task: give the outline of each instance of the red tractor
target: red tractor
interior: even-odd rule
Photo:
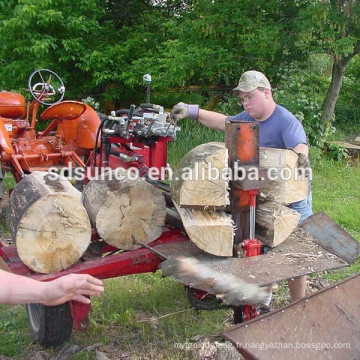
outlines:
[[[84,166],[94,148],[95,142],[95,135],[100,123],[99,117],[95,110],[84,103],[76,101],[61,101],[65,94],[65,88],[60,77],[50,70],[40,69],[30,75],[28,81],[28,90],[33,98],[32,102],[26,103],[24,96],[18,93],[4,91],[0,93],[0,130],[1,164],[3,171],[10,171],[17,182],[26,174],[38,170],[46,170],[51,167],[66,167],[71,163],[75,166]],[[38,122],[47,121],[47,125],[44,131],[37,131],[36,126]],[[40,105],[49,106],[39,115]]]
[[[4,91],[0,93],[0,145],[2,170],[11,172],[17,182],[26,174],[39,170],[47,170],[54,167],[59,169],[91,166],[126,167],[136,166],[144,176],[150,167],[165,168],[167,164],[167,144],[176,134],[179,128],[168,122],[169,117],[162,107],[148,102],[136,109],[133,104],[130,109],[114,111],[111,116],[102,116],[102,121],[94,109],[85,103],[74,101],[62,101],[65,94],[65,87],[60,77],[52,71],[45,69],[39,69],[30,75],[28,81],[28,90],[33,98],[32,102],[26,103],[24,96],[18,93]],[[36,131],[36,125],[38,121],[47,121],[49,125],[42,131]],[[149,100],[149,86],[151,79],[150,75],[145,75],[148,86],[147,100]],[[39,115],[40,105],[49,106]],[[95,147],[100,155],[96,157]]]

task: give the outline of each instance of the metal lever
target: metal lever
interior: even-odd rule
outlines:
[[[151,75],[149,74],[145,74],[143,77],[143,82],[144,80],[147,84],[146,95],[146,103],[150,103],[150,86],[152,79],[151,80]]]
[[[146,248],[152,252],[156,255],[160,257],[161,259],[165,260],[169,259],[167,258],[169,257],[164,254],[158,251],[146,244],[138,241],[137,241],[134,243],[142,246]]]
[[[249,207],[250,217],[249,221],[250,221],[249,237],[252,241],[255,237],[255,217],[256,201],[256,197],[259,192],[257,189],[252,189],[254,190],[249,190]]]

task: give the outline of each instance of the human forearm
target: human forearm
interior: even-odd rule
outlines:
[[[293,150],[297,153],[302,153],[306,155],[308,158],[309,154],[309,149],[307,145],[302,143],[300,144],[298,144]]]
[[[209,128],[220,130],[225,130],[225,120],[227,116],[219,113],[202,109],[199,109],[199,106],[195,104],[188,104],[180,102],[180,103],[176,104],[171,112],[171,118],[175,123],[180,120],[184,118],[188,118],[199,121],[203,125]]]
[[[209,128],[215,129],[218,130],[225,130],[225,121],[227,117],[228,116],[219,113],[202,109],[199,110],[198,120],[201,124]]]
[[[87,274],[69,274],[48,282],[42,282],[22,276],[0,270],[0,303],[16,304],[25,303],[41,303],[50,306],[58,305],[71,300],[79,301],[85,303],[90,303],[88,296],[98,295],[104,291],[103,284],[101,280]]]
[[[46,291],[46,284],[26,277],[17,275],[6,271],[0,270],[0,303],[14,304],[33,303],[40,303],[46,300],[44,294]]]

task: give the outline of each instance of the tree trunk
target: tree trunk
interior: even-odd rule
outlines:
[[[75,263],[85,252],[91,240],[91,227],[87,213],[81,202],[81,193],[73,187],[69,181],[56,175],[45,172],[35,172],[24,177],[16,186],[10,197],[9,204],[9,225],[12,236],[16,245],[19,256],[23,263],[36,272],[45,273],[53,273],[66,269]]]
[[[84,206],[88,212],[91,222],[102,239],[109,244],[118,248],[128,250],[137,248],[141,246],[137,242],[147,243],[153,241],[161,235],[165,224],[166,208],[165,199],[161,191],[140,178],[134,179],[128,178],[126,170],[122,174],[124,179],[116,179],[114,171],[106,173],[102,179],[93,180],[87,184],[84,190],[83,195]]]
[[[324,101],[322,105],[323,112],[322,117],[322,122],[329,125],[331,122],[335,107],[341,88],[343,80],[344,75],[347,67],[348,62],[342,57],[338,58],[340,59],[335,59],[333,63],[332,72],[332,76],[330,85],[328,89],[327,94]]]

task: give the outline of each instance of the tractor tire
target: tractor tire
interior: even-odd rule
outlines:
[[[26,308],[29,326],[32,334],[33,339],[41,345],[47,347],[60,346],[67,340],[70,338],[72,332],[73,322],[71,314],[69,302],[55,306],[47,306],[40,304],[27,304]]]

